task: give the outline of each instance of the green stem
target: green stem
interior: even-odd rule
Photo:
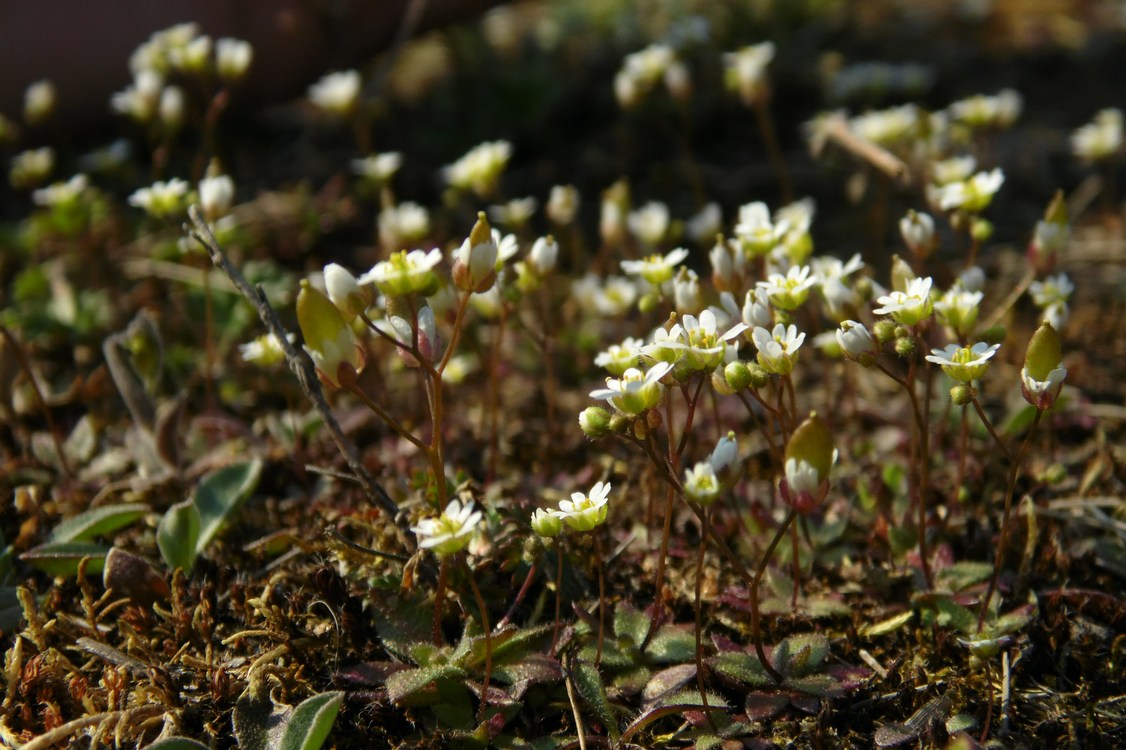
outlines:
[[[751,584],[750,594],[752,635],[757,656],[764,668],[777,683],[782,683],[783,677],[771,664],[765,655],[761,630],[759,603],[759,586],[769,562],[775,550],[796,516],[796,511],[791,507],[763,556]]]
[[[476,581],[475,576],[466,556],[462,555],[461,559],[467,578],[480,613],[485,642],[485,670],[477,719],[479,723],[483,721],[488,702],[488,694],[492,672],[492,639],[491,628],[486,604]]]

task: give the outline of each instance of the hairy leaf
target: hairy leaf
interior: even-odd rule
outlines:
[[[110,549],[104,545],[86,542],[49,542],[33,548],[21,554],[19,558],[40,570],[54,576],[72,576],[77,575],[82,558],[90,558],[85,570],[87,575],[100,574],[103,570],[105,558]]]
[[[433,667],[403,670],[389,676],[386,682],[388,698],[394,702],[399,702],[422,690],[437,680],[448,678],[465,678],[465,673],[459,666],[447,664]]]
[[[336,718],[344,693],[339,690],[314,696],[305,700],[294,709],[287,722],[278,750],[319,750],[331,730]]]
[[[131,524],[145,515],[150,509],[148,505],[135,503],[102,506],[86,511],[61,522],[53,529],[49,538],[53,542],[87,542],[98,536],[106,535]]]
[[[597,668],[593,664],[582,661],[576,661],[572,666],[572,675],[576,688],[583,699],[591,708],[600,721],[606,728],[611,737],[615,739],[619,736],[616,718],[607,697],[602,680]]]

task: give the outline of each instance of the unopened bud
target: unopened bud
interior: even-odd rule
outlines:
[[[748,363],[741,361],[736,361],[727,364],[723,371],[724,379],[728,387],[734,392],[739,392],[751,386],[752,380],[752,375]]]
[[[455,285],[459,290],[480,293],[490,290],[495,281],[498,249],[484,211],[478,213],[478,219],[467,238],[455,254],[452,272],[452,277]]]
[[[975,217],[971,226],[971,235],[974,240],[978,242],[986,242],[991,238],[994,228],[992,222],[980,217]]]
[[[951,388],[950,393],[951,400],[954,405],[963,406],[971,403],[976,393],[975,389],[968,383],[959,383]]]
[[[897,355],[904,358],[912,356],[916,350],[915,341],[910,337],[896,337],[894,348]]]
[[[881,344],[886,344],[896,337],[897,325],[893,320],[887,319],[882,319],[874,323],[872,331],[875,338]]]
[[[593,406],[585,409],[580,413],[579,419],[580,427],[586,436],[595,440],[603,438],[612,431],[612,418],[610,412],[602,407]]]

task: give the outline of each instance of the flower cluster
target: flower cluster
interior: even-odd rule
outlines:
[[[608,497],[611,487],[610,482],[599,482],[594,484],[589,493],[573,492],[568,500],[561,500],[557,509],[550,510],[540,509],[534,512],[531,518],[532,529],[540,536],[547,538],[558,536],[563,530],[564,526],[572,530],[580,532],[590,531],[606,521],[608,514]]]

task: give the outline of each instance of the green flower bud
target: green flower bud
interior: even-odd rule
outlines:
[[[596,440],[605,437],[611,430],[611,415],[609,411],[601,407],[593,406],[585,409],[580,413],[579,420],[580,426],[586,436]]]
[[[811,413],[792,434],[786,446],[785,457],[787,463],[792,460],[804,462],[817,472],[818,481],[827,478],[836,456],[831,432],[815,411]]]
[[[756,363],[749,363],[748,366],[751,382],[751,387],[757,389],[764,388],[770,381],[770,373]]]
[[[1024,366],[1030,376],[1037,380],[1047,380],[1051,371],[1059,367],[1062,360],[1062,353],[1060,339],[1053,326],[1049,322],[1044,321],[1030,339],[1026,352]]]
[[[631,428],[633,422],[633,418],[624,414],[618,413],[614,413],[611,417],[608,423],[608,427],[609,431],[618,434],[623,433]]]
[[[328,384],[339,387],[348,382],[362,369],[364,364],[362,350],[357,343],[351,328],[345,321],[339,310],[328,297],[311,286],[306,279],[302,281],[296,304],[298,321],[305,343],[305,348],[315,363],[319,377]]]
[[[537,509],[531,517],[531,526],[534,532],[541,537],[548,538],[553,538],[559,535],[562,531],[562,518],[555,513],[542,509]]]
[[[886,344],[892,340],[897,335],[897,325],[893,320],[887,319],[882,319],[875,322],[872,329],[872,333],[880,344]]]
[[[455,286],[460,290],[481,293],[489,290],[495,281],[498,249],[485,213],[479,211],[478,219],[467,238],[455,254],[452,272],[452,276]]]
[[[724,369],[724,378],[729,388],[734,392],[739,392],[749,387],[752,382],[752,375],[747,362],[740,361],[728,363]]]
[[[966,405],[972,402],[973,398],[977,393],[970,383],[959,383],[951,388],[950,393],[951,400],[955,405],[962,406]]]
[[[971,235],[974,240],[978,242],[986,242],[991,238],[994,228],[992,222],[980,217],[976,217],[971,226]]]
[[[912,356],[916,350],[915,341],[910,337],[900,337],[895,339],[895,351],[898,356],[905,358]]]

